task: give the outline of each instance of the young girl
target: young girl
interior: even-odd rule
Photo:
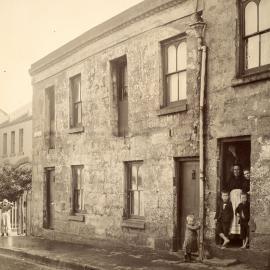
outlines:
[[[188,262],[186,261],[190,262],[191,260],[191,253],[193,252],[197,252],[198,250],[198,237],[197,230],[201,229],[200,228],[200,225],[195,223],[195,219],[194,215],[191,214],[186,217],[186,225],[185,238],[183,246],[183,248],[185,255],[185,261]]]

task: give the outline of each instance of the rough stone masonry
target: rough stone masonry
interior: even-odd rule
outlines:
[[[164,249],[173,249],[173,237],[180,235],[179,206],[175,197],[180,195],[175,191],[176,171],[176,160],[186,160],[199,157],[199,93],[201,61],[197,35],[190,25],[195,22],[196,1],[170,0],[153,1],[147,0],[93,29],[53,52],[32,65],[30,71],[33,83],[33,199],[35,206],[32,218],[33,234],[58,239],[87,242],[87,238],[109,239]],[[215,242],[213,217],[215,213],[220,190],[222,159],[222,149],[231,142],[238,147],[245,143],[250,145],[251,191],[251,209],[254,223],[251,242],[251,249],[270,249],[270,201],[269,160],[270,156],[269,69],[262,74],[255,74],[245,78],[238,76],[240,19],[237,5],[234,0],[222,1],[206,0],[202,6],[202,1],[198,1],[197,8],[206,24],[204,44],[208,47],[206,84],[205,139],[205,240],[211,243]],[[187,45],[187,80],[186,84],[187,96],[184,104],[175,108],[166,108],[164,101],[164,68],[162,43],[179,35],[185,38]],[[123,215],[126,197],[124,185],[126,180],[125,163],[132,161],[142,161],[141,173],[143,184],[143,200],[144,210],[143,225],[127,224]],[[122,56],[126,56],[128,88],[128,135],[122,137],[116,136],[117,124],[117,94],[114,89],[112,75],[112,61]],[[70,77],[81,74],[82,129],[74,133],[70,128]],[[71,217],[72,169],[73,165],[83,165],[83,178],[84,210],[82,219]],[[54,231],[44,228],[44,204],[46,204],[46,194],[44,170],[51,167],[55,168],[54,199]],[[49,149],[45,138],[47,128],[45,90],[53,85],[55,93],[55,120],[56,138],[55,149]]]

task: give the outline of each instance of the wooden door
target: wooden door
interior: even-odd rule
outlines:
[[[47,186],[47,227],[50,229],[54,229],[55,211],[54,207],[55,203],[55,192],[54,194],[55,188],[55,170],[53,169],[49,169],[47,172],[47,180],[46,178]]]
[[[186,217],[190,214],[194,214],[197,220],[199,217],[199,162],[195,160],[196,161],[186,161],[180,162],[179,167],[179,177],[178,200],[178,225],[179,241],[178,245],[181,249],[183,244],[185,233]]]

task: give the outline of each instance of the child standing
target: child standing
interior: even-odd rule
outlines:
[[[195,224],[195,219],[194,215],[188,215],[186,219],[186,225],[185,238],[183,246],[183,248],[185,256],[185,260],[186,262],[190,262],[191,260],[191,253],[193,252],[197,252],[198,250],[198,237],[197,230],[201,229],[199,224]]]
[[[240,233],[243,243],[241,248],[246,248],[249,240],[249,225],[248,225],[250,218],[250,204],[247,199],[247,195],[246,193],[242,193],[241,196],[241,202],[236,209],[235,213],[240,219],[239,221],[241,230]]]
[[[3,202],[0,203],[0,209],[2,210],[1,221],[1,236],[4,236],[5,232],[8,237],[8,233],[10,228],[10,217],[9,210],[12,208],[13,204],[11,203],[6,199],[4,199]]]
[[[226,191],[222,191],[221,195],[221,199],[222,199],[219,205],[218,206],[215,217],[217,234],[223,239],[223,242],[222,247],[225,248],[226,246],[230,241],[228,237],[229,235],[230,227],[232,222],[233,216],[233,209],[232,204],[229,200],[229,193]]]

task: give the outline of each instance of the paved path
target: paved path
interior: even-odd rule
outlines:
[[[39,262],[46,263],[51,266],[66,268],[83,269],[114,270],[158,270],[203,269],[222,269],[224,268],[209,266],[198,262],[190,263],[184,263],[181,255],[177,256],[168,252],[161,252],[147,248],[126,246],[118,246],[109,244],[107,241],[101,241],[93,240],[90,245],[83,245],[43,239],[31,237],[4,237],[0,239],[0,253],[3,254],[17,256],[22,256]],[[226,267],[229,270],[247,270],[252,269],[242,265]]]
[[[24,259],[16,258],[12,257],[14,256],[6,256],[0,255],[0,270],[52,270],[56,268],[51,268],[46,266],[37,264],[33,262],[25,261]]]

